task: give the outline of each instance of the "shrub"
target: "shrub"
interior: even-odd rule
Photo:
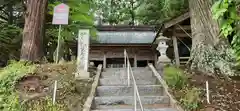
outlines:
[[[165,67],[164,70],[164,78],[167,83],[169,87],[176,89],[181,89],[186,85],[187,81],[187,76],[184,74],[183,70],[180,69],[175,67],[169,66],[171,67]]]
[[[46,98],[41,98],[34,100],[29,101],[29,102],[24,105],[24,109],[27,111],[65,111],[63,110],[62,110],[64,106],[57,103],[54,105],[53,105],[51,97],[44,97]]]
[[[13,25],[10,25],[6,23],[0,23],[0,47],[1,51],[0,53],[0,57],[4,64],[3,66],[5,66],[5,62],[9,59],[15,59],[15,60],[19,59],[20,55],[20,53],[19,53],[21,49],[18,47],[21,47],[22,35],[21,37],[22,33],[21,34],[22,30],[22,29],[17,26]]]
[[[195,110],[200,107],[200,101],[201,103],[200,99],[201,101],[200,96],[201,92],[200,91],[198,88],[194,88],[188,89],[187,88],[184,90],[185,96],[184,94],[180,101],[182,105],[186,110],[191,111]]]
[[[25,65],[25,63],[23,62],[18,62],[12,61],[9,65],[1,70],[0,71],[0,106],[0,110],[3,111],[22,111],[20,110],[21,108],[19,98],[15,91],[15,87],[16,81],[25,75],[34,71],[35,67],[32,65]]]

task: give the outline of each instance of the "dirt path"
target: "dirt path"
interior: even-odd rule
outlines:
[[[192,86],[199,88],[202,90],[203,94],[205,94],[206,81],[210,82],[209,83],[210,97],[210,106],[214,108],[215,108],[216,111],[240,111],[240,80],[229,80],[219,77],[211,77],[201,73],[196,73],[194,74],[190,74],[190,76],[189,81]],[[208,106],[205,95],[202,95],[202,104],[204,107]]]

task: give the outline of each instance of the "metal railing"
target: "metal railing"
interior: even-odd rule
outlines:
[[[137,99],[138,99],[141,110],[141,111],[145,111],[144,110],[141,100],[140,96],[136,82],[135,78],[133,74],[133,72],[129,59],[126,49],[124,49],[124,66],[127,71],[127,78],[128,76],[127,80],[127,84],[129,88],[130,87],[131,77],[133,82],[132,86],[133,84],[134,96],[134,111],[137,111]]]

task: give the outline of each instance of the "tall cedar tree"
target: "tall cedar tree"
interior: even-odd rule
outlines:
[[[35,62],[40,61],[43,56],[43,48],[42,50],[43,44],[43,37],[45,32],[44,29],[45,21],[45,17],[47,10],[47,8],[48,0],[25,0],[24,3],[26,7],[25,18],[25,23],[23,33],[23,41],[21,51],[21,55],[20,59],[26,61],[30,61]]]
[[[214,2],[214,0],[189,0],[189,5],[191,21],[192,37],[192,50],[189,64],[191,67],[191,69],[196,69],[200,71],[204,72],[207,74],[212,74],[217,72],[225,75],[232,76],[236,73],[233,69],[235,60],[232,53],[230,45],[227,41],[227,40],[220,36],[220,29],[217,21],[213,20],[213,16],[211,10],[211,8]]]

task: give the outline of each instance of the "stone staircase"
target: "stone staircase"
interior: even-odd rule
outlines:
[[[93,101],[92,108],[91,106],[92,111],[134,111],[134,102],[133,89],[133,85],[131,84],[129,88],[127,85],[127,76],[124,72],[124,68],[113,68],[109,69],[106,69],[101,75],[98,88],[97,86],[96,96]],[[135,77],[139,92],[140,96],[144,109],[144,111],[178,111],[170,107],[170,102],[169,97],[165,96],[164,91],[162,87],[158,82],[156,77],[152,76],[152,72],[147,68],[133,68],[134,77]],[[138,110],[140,111],[140,107],[138,103]],[[132,84],[132,79],[131,82]]]

